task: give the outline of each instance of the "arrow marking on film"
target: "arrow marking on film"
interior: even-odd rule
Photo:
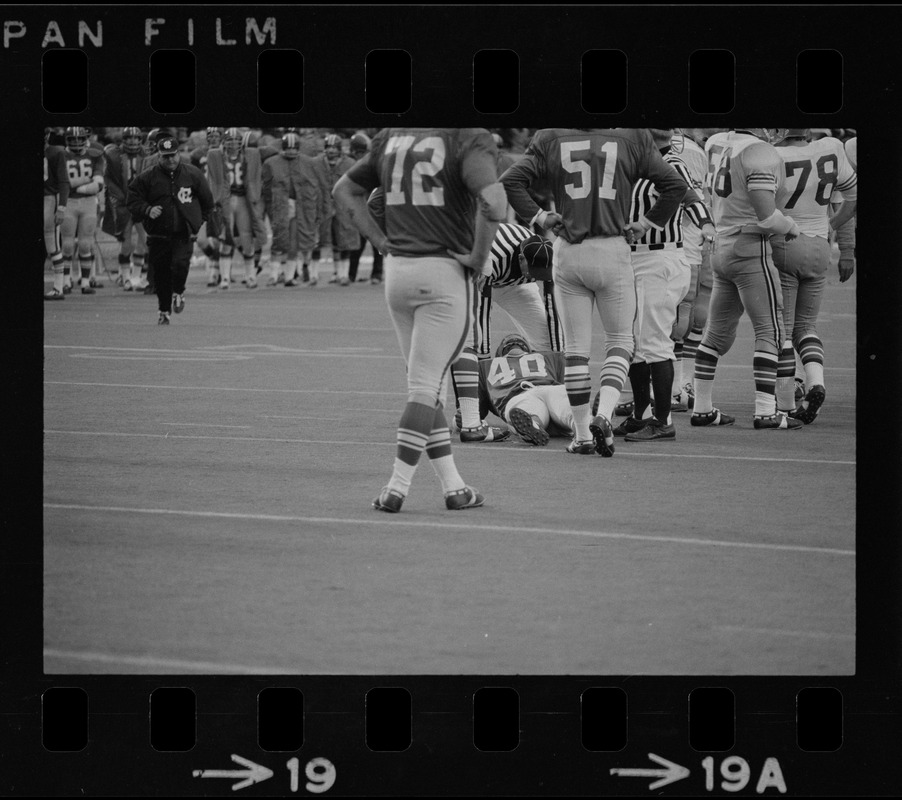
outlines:
[[[192,772],[193,777],[206,778],[237,778],[244,779],[232,786],[232,790],[236,791],[266,780],[273,776],[273,771],[263,766],[232,753],[231,758],[235,763],[243,765],[247,769],[237,770],[196,770]]]
[[[648,757],[662,766],[665,769],[647,768],[610,768],[610,774],[622,777],[639,777],[660,778],[648,786],[653,790],[674,782],[681,780],[689,776],[690,770],[680,765],[676,764],[653,753],[649,753]]]

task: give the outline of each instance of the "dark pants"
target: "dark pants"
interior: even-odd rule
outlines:
[[[361,246],[356,250],[350,252],[349,275],[350,282],[356,281],[360,258],[367,244],[367,240],[361,236],[362,240]],[[375,247],[373,247],[373,262],[371,278],[382,278],[383,257]]]
[[[192,250],[192,241],[186,237],[164,237],[148,236],[148,256],[149,270],[154,274],[154,283],[160,311],[172,312],[172,293],[184,294]]]

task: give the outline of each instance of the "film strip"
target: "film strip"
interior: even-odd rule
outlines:
[[[330,514],[328,494],[247,516],[240,497],[211,495],[188,515],[172,483],[167,497],[146,492],[153,470],[170,470],[181,487],[196,479],[209,444],[186,438],[176,457],[114,456],[123,498],[91,502],[92,481],[108,477],[102,448],[82,461],[76,436],[59,445],[46,400],[58,392],[72,408],[98,402],[89,377],[55,377],[46,347],[85,346],[77,315],[49,328],[35,264],[44,260],[33,159],[8,153],[4,231],[11,250],[8,446],[9,476],[23,476],[28,492],[9,491],[4,571],[3,792],[11,796],[65,795],[565,795],[650,794],[892,796],[902,788],[894,757],[902,738],[900,707],[899,445],[894,404],[899,392],[900,130],[898,7],[252,6],[6,7],[3,14],[3,129],[7,143],[31,142],[39,127],[159,126],[181,138],[221,122],[263,130],[367,130],[388,127],[641,127],[658,124],[728,128],[751,120],[862,133],[855,303],[833,314],[833,325],[848,324],[856,401],[843,410],[847,457],[793,443],[798,480],[745,452],[746,506],[702,531],[651,505],[657,487],[644,486],[634,458],[606,473],[600,493],[632,493],[646,526],[637,528],[612,512],[613,500],[592,498],[599,519],[547,517],[541,507],[506,520],[467,517],[448,532],[434,513],[417,510],[370,527],[368,484],[356,491],[361,518]],[[513,502],[528,505],[538,486],[582,503],[535,461],[494,468]],[[281,471],[354,473],[352,459],[301,456]],[[724,467],[724,488],[687,482],[685,492],[717,513],[735,479]],[[165,606],[166,592],[183,594],[184,624],[157,625],[148,597]],[[369,607],[358,630],[333,611]],[[144,338],[123,321],[100,336]],[[109,433],[96,419],[78,428],[84,438]],[[258,344],[219,348],[238,360]],[[75,470],[62,492],[48,474]],[[134,412],[152,416],[156,407],[126,398]],[[293,594],[293,577],[319,588]],[[240,544],[265,528],[258,549]],[[273,480],[259,463],[250,480]],[[573,543],[567,555],[551,539]]]

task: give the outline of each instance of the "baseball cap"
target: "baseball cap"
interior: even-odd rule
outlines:
[[[179,148],[177,140],[173,136],[168,136],[158,141],[158,150],[161,155],[177,155]]]

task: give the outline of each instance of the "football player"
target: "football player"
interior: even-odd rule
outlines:
[[[556,234],[555,289],[564,325],[567,367],[565,383],[573,412],[575,438],[568,448],[568,453],[614,455],[613,430],[609,421],[617,404],[634,350],[633,323],[636,311],[635,283],[626,233],[632,186],[641,178],[649,178],[660,195],[649,214],[629,226],[631,239],[637,230],[661,229],[674,214],[689,186],[661,157],[647,129],[546,129],[536,132],[524,156],[501,176],[512,207],[520,217]],[[596,307],[606,334],[606,357],[601,372],[598,415],[590,419],[591,384],[589,359],[592,337],[592,318]],[[550,187],[557,212],[543,211],[528,193],[529,186],[541,183]]]
[[[499,227],[492,245],[486,276],[480,292],[472,333],[458,360],[452,365],[452,380],[460,411],[460,438],[462,442],[485,442],[502,441],[510,437],[508,431],[487,424],[480,412],[478,397],[479,362],[491,357],[491,312],[494,303],[507,312],[520,334],[528,340],[535,349],[561,351],[564,345],[563,327],[558,314],[551,277],[551,245],[545,238],[532,234],[529,228],[505,221]]]
[[[64,300],[64,267],[61,249],[59,227],[65,216],[70,189],[65,148],[50,144],[52,128],[44,128],[44,207],[43,211],[45,252],[50,261],[54,277],[54,287],[44,295],[46,300]]]
[[[304,262],[308,262],[316,244],[320,223],[330,205],[325,195],[325,188],[321,181],[321,175],[312,158],[300,153],[301,142],[298,134],[291,132],[283,135],[279,154],[262,162],[262,194],[267,214],[272,224],[273,236],[271,255],[271,275],[267,285],[276,286],[280,279],[280,272],[284,274],[285,287],[296,287],[297,258],[300,251]]]
[[[491,411],[511,424],[523,441],[536,446],[546,446],[550,435],[572,436],[573,417],[565,385],[565,358],[561,351],[534,351],[524,337],[518,334],[509,334],[503,338],[497,349],[494,357],[481,361],[479,367],[480,390],[485,394]]]
[[[783,307],[779,276],[773,262],[771,237],[784,237],[788,242],[800,235],[798,225],[776,208],[775,197],[785,181],[783,161],[771,142],[780,138],[777,129],[748,128],[712,135],[705,144],[711,167],[708,178],[718,239],[718,248],[712,259],[714,278],[707,325],[696,355],[694,380],[695,404],[690,423],[695,426],[731,425],[736,421],[712,405],[713,386],[718,360],[732,348],[741,314],[747,313],[754,329],[753,375],[755,388],[753,425],[755,429],[793,430],[802,426],[801,422],[777,410],[775,391],[779,355],[783,341]]]
[[[857,201],[857,177],[840,139],[827,136],[810,142],[807,129],[787,129],[785,136],[776,146],[785,168],[784,182],[776,194],[776,207],[797,224],[801,234],[791,241],[772,240],[773,255],[782,285],[784,336],[777,377],[777,408],[808,425],[814,421],[826,397],[824,374],[824,348],[817,331],[817,319],[826,284],[826,277],[831,261],[830,228],[838,229],[853,217]],[[795,407],[795,350],[799,354],[805,374],[806,394],[799,407]],[[831,217],[831,199],[837,191],[844,198],[838,212]]]
[[[79,263],[81,294],[94,294],[95,290],[90,284],[94,258],[95,235],[98,219],[98,194],[103,187],[104,156],[101,150],[90,145],[90,129],[78,126],[66,128],[65,139],[66,147],[65,156],[67,172],[71,191],[61,225],[64,284],[71,292],[72,285],[71,272],[76,250]]]
[[[370,139],[366,134],[359,132],[353,135],[349,142],[349,154],[356,161],[363,157],[369,151]],[[358,281],[365,281],[366,279],[357,277],[360,259],[368,241],[362,238],[360,246],[351,252],[349,262],[349,269],[348,276],[351,283]],[[377,248],[371,245],[373,262],[370,277],[370,283],[374,285],[381,284],[382,280],[383,259]]]
[[[360,236],[345,210],[337,208],[330,204],[330,210],[327,216],[322,222],[319,234],[319,244],[310,264],[310,287],[318,284],[320,258],[324,261],[332,260],[334,276],[330,282],[337,282],[344,287],[350,285],[349,266],[351,252],[360,247]],[[316,159],[323,176],[329,198],[338,179],[352,166],[356,163],[354,159],[342,153],[341,137],[334,133],[326,136],[324,142],[325,152]]]
[[[124,127],[120,144],[112,143],[104,148],[105,211],[102,226],[104,231],[120,240],[120,252],[118,257],[119,273],[116,283],[127,291],[142,290],[146,284],[142,282],[142,273],[146,273],[145,261],[146,245],[146,234],[141,223],[134,223],[126,207],[127,189],[129,182],[144,169],[145,155],[143,131],[137,127]]]
[[[339,178],[333,191],[336,204],[348,215],[360,232],[385,254],[386,298],[407,368],[407,401],[398,427],[396,456],[392,476],[372,505],[379,511],[399,512],[424,449],[442,485],[447,510],[475,508],[484,505],[484,496],[464,482],[456,467],[442,401],[447,395],[450,366],[458,357],[471,329],[475,276],[482,273],[499,223],[507,217],[507,202],[497,178],[497,148],[486,129],[385,128],[374,137],[371,151]],[[385,235],[366,206],[370,194],[380,186],[385,194]],[[464,254],[453,259],[448,253]]]
[[[196,245],[203,254],[203,263],[206,269],[208,278],[207,287],[213,287],[218,286],[220,281],[220,246],[218,238],[209,234],[206,221],[198,233]],[[206,179],[210,181],[209,171],[207,167],[208,154],[209,150],[221,147],[222,139],[225,129],[221,127],[211,126],[205,129],[205,143],[190,152],[190,163],[202,170]]]
[[[223,228],[220,247],[221,253],[220,264],[221,278],[219,286],[224,290],[230,289],[231,281],[231,267],[235,240],[239,245],[244,264],[244,280],[249,290],[257,287],[254,260],[254,229],[263,226],[259,219],[262,185],[262,161],[258,148],[245,148],[242,132],[233,126],[224,132],[222,149],[213,149],[208,152],[207,163],[210,186],[216,203],[221,206]]]

